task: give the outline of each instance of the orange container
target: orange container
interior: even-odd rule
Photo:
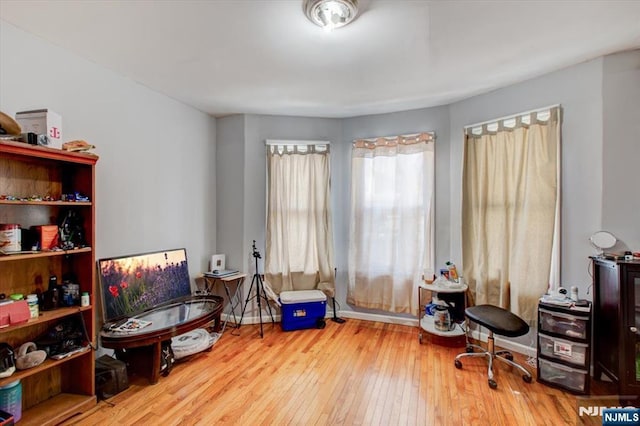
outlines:
[[[54,225],[43,225],[37,227],[40,244],[41,250],[50,250],[58,246],[58,226]]]

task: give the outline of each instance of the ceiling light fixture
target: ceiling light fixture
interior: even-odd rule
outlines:
[[[303,0],[303,9],[307,17],[310,21],[328,31],[344,26],[354,20],[357,14],[358,10],[357,0]]]

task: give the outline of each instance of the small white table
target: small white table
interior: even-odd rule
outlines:
[[[230,313],[225,314],[225,319],[221,331],[221,335],[225,331],[230,315],[233,315],[234,323],[234,328],[238,329],[240,325],[236,317],[235,309],[237,306],[241,306],[241,300],[239,296],[239,290],[243,283],[246,277],[246,274],[240,273],[235,274],[222,277],[214,277],[208,274],[202,274],[205,284],[204,294],[211,294],[214,286],[218,283],[222,283],[226,295],[230,306]],[[232,295],[228,284],[235,284],[235,288]]]
[[[466,293],[468,289],[468,285],[461,283],[451,283],[451,285],[445,286],[429,284],[422,282],[418,286],[419,312],[418,310],[419,327],[419,332],[418,336],[420,344],[422,344],[425,331],[432,342],[440,345],[457,347],[462,346],[466,343],[465,330],[461,327],[455,327],[451,330],[447,331],[436,329],[433,316],[426,315],[425,310],[426,305],[423,301],[423,291],[429,291],[433,294],[446,293],[450,294],[455,293],[463,293],[463,312],[467,305]]]

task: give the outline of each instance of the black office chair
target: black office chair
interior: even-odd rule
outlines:
[[[513,361],[513,356],[509,351],[503,350],[496,352],[494,346],[494,333],[498,335],[510,337],[517,337],[527,334],[529,330],[529,326],[519,317],[511,312],[499,307],[491,305],[481,305],[469,307],[465,310],[465,315],[467,319],[486,327],[489,331],[487,350],[478,345],[472,344],[467,340],[466,352],[457,355],[454,362],[457,369],[462,369],[462,364],[460,359],[464,357],[488,357],[488,383],[490,388],[497,389],[497,384],[493,377],[493,360],[499,360],[517,368],[524,373],[522,377],[525,382],[529,383],[533,380],[530,372],[522,366]],[[474,349],[478,349],[481,352],[475,352]]]

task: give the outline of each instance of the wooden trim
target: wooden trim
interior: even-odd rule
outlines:
[[[70,152],[57,149],[27,144],[22,142],[6,141],[0,141],[0,152],[30,157],[41,158],[90,165],[95,165],[99,158],[97,155],[77,152]]]

